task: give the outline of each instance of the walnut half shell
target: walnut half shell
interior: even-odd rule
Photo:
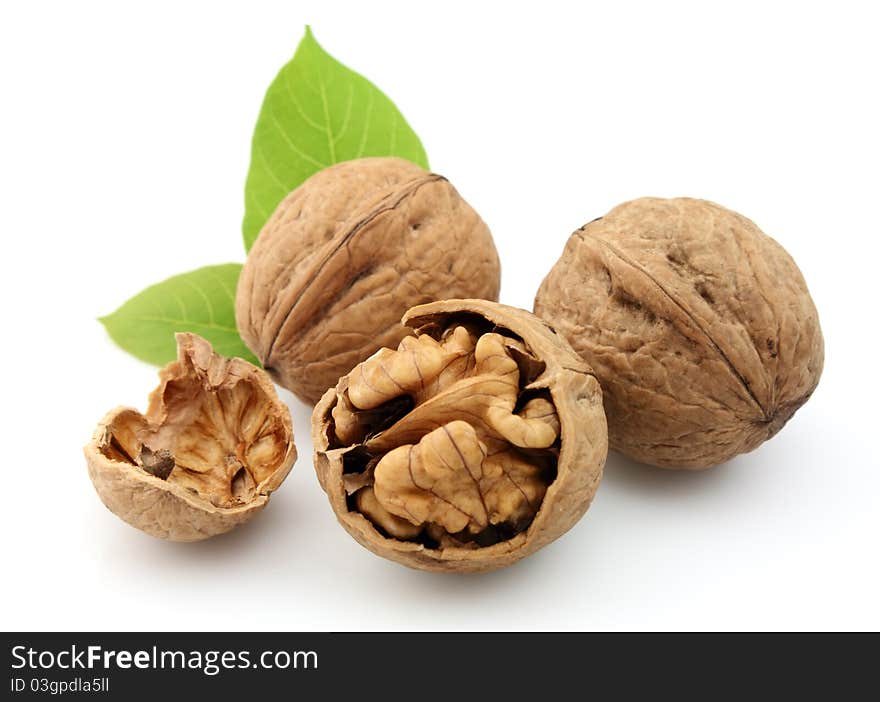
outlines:
[[[485,571],[508,565],[535,551],[566,532],[586,512],[600,480],[608,445],[600,386],[591,371],[562,338],[529,312],[482,300],[448,300],[409,309],[402,322],[415,332],[401,341],[396,351],[385,347],[357,367],[324,394],[313,412],[312,427],[317,475],[341,524],[356,540],[376,554],[418,569],[459,572]]]
[[[125,406],[111,411],[102,419],[85,451],[89,474],[102,501],[112,512],[131,525],[154,536],[177,541],[196,541],[223,533],[249,520],[267,504],[271,492],[279,487],[297,459],[289,411],[278,398],[272,383],[263,371],[239,358],[227,359],[215,354],[207,341],[193,334],[181,333],[177,335],[178,359],[160,371],[160,384],[151,394],[146,415]]]

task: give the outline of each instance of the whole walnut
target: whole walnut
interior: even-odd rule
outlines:
[[[280,204],[261,231],[242,271],[236,298],[236,317],[243,339],[277,382],[312,404],[345,373],[383,346],[395,346],[407,332],[399,322],[403,313],[413,305],[437,299],[463,296],[497,300],[500,283],[500,266],[489,228],[446,179],[399,158],[366,158],[337,164],[317,173],[288,195]]]
[[[438,571],[469,572],[499,568],[523,558],[566,532],[586,512],[598,485],[607,452],[607,434],[599,384],[589,368],[562,339],[531,313],[483,300],[449,300],[414,307],[402,321],[414,330],[395,350],[384,348],[356,367],[325,394],[313,411],[312,428],[317,475],[342,526],[360,543],[377,554],[415,568]]]
[[[85,451],[89,475],[100,498],[112,512],[131,525],[156,537],[179,541],[198,541],[230,530],[252,519],[268,502],[270,493],[279,487],[295,462],[296,454],[289,410],[279,399],[266,373],[240,358],[226,359],[213,352],[210,343],[195,334],[177,333],[178,358],[160,371],[160,385],[151,393],[146,415],[127,407],[116,408],[103,417]]]
[[[697,469],[712,466],[753,449],[776,434],[815,390],[823,367],[823,342],[817,312],[801,273],[788,253],[747,218],[705,200],[644,198],[623,204],[573,233],[561,257],[544,280],[535,300],[535,311],[565,337],[595,371],[602,385],[611,447],[639,461],[659,466]]]

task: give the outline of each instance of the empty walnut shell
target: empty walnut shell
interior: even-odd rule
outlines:
[[[407,332],[399,322],[404,312],[414,304],[453,297],[497,299],[501,273],[497,253],[488,227],[446,179],[398,158],[367,158],[337,164],[315,174],[283,200],[262,230],[249,255],[239,282],[236,301],[236,317],[243,339],[277,382],[312,404],[346,372],[383,346],[395,346]]]
[[[146,415],[124,406],[111,411],[99,424],[85,452],[90,477],[102,501],[115,514],[133,526],[157,537],[178,541],[196,541],[220,534],[252,519],[267,503],[271,492],[280,486],[297,458],[288,408],[279,400],[267,374],[240,358],[226,359],[213,352],[209,342],[191,333],[177,334],[179,358],[160,371],[160,384],[151,394]]]
[[[482,300],[450,300],[414,307],[402,319],[415,332],[402,340],[397,350],[385,348],[358,366],[325,393],[313,412],[312,427],[317,475],[341,524],[356,540],[376,554],[418,569],[457,572],[485,571],[508,565],[534,552],[567,531],[586,512],[600,480],[608,445],[600,386],[590,370],[565,341],[529,312]]]
[[[537,294],[534,311],[557,329],[594,369],[602,384],[611,446],[636,460],[659,466],[698,469],[714,465],[753,449],[776,434],[816,388],[823,366],[823,342],[817,312],[800,271],[787,252],[746,217],[704,200],[644,198],[623,204],[575,232]]]

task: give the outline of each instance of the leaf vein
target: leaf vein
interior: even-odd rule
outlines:
[[[174,325],[195,326],[238,335],[238,327],[225,325],[214,322],[208,322],[185,318],[181,319],[170,317],[163,315],[152,315],[133,314],[126,315],[129,319],[144,322],[153,322]]]
[[[181,277],[180,282],[196,292],[203,300],[206,306],[210,323],[214,323],[214,307],[212,302],[201,288],[189,279]]]
[[[273,109],[270,108],[268,115],[288,146],[292,152],[320,169],[324,169],[328,165],[316,159],[310,155],[304,152],[294,143],[285,129],[279,121]]]
[[[283,82],[290,101],[293,105],[304,122],[316,130],[323,132],[325,127],[313,119],[306,113],[291,87],[289,78],[290,78],[289,74],[285,73]]]
[[[230,301],[234,303],[235,299],[234,293],[228,285],[226,280],[218,274],[215,268],[209,268],[211,267],[203,269],[219,283],[221,288],[223,289]]]
[[[339,141],[348,129],[352,110],[354,88],[352,83],[348,81],[348,97],[346,110],[340,130],[336,135],[334,139],[334,143],[338,143]]]
[[[332,131],[332,127],[330,119],[329,108],[327,100],[326,87],[323,81],[320,84],[320,90],[323,108],[324,112],[327,138],[331,163],[337,163],[335,152],[335,143]]]
[[[373,94],[371,91],[368,96],[368,100],[364,124],[358,151],[355,158],[360,158],[363,156],[369,131],[370,127],[370,121],[372,116],[373,102]]]

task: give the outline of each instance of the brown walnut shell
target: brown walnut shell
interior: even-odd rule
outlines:
[[[316,472],[340,523],[359,543],[379,555],[417,569],[456,572],[487,571],[511,564],[541,548],[570,529],[587,510],[597,488],[607,452],[607,433],[599,385],[591,370],[563,339],[529,312],[482,300],[447,300],[414,307],[402,319],[413,331],[395,350],[384,348],[356,367],[323,395],[313,412],[312,425]]]
[[[489,228],[446,179],[399,158],[366,158],[336,164],[313,175],[281,202],[252,247],[238,283],[235,314],[243,339],[276,381],[312,405],[345,373],[383,346],[395,346],[407,333],[399,319],[414,304],[453,297],[498,298],[501,268]]]
[[[121,519],[153,536],[178,541],[197,541],[226,532],[252,519],[268,502],[270,493],[279,487],[297,458],[288,408],[280,401],[267,374],[240,358],[227,359],[215,354],[207,341],[191,333],[177,334],[179,358],[160,370],[160,385],[150,394],[148,410],[144,415],[131,408],[120,407],[109,412],[99,424],[85,452],[90,477],[103,503]]]
[[[751,221],[716,204],[702,200],[644,198],[623,204],[572,234],[561,257],[544,280],[535,299],[535,311],[565,337],[595,371],[601,380],[611,447],[639,461],[663,467],[699,469],[712,466],[753,449],[776,434],[816,388],[824,364],[823,339],[816,310],[803,277],[790,255]]]

